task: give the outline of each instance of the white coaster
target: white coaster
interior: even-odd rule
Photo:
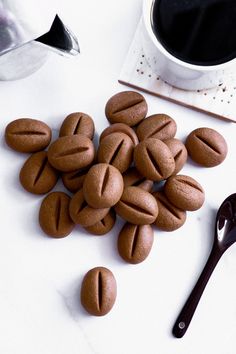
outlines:
[[[141,28],[141,21],[140,21],[126,58],[118,81],[123,84],[149,93],[187,107],[210,114],[218,118],[224,119],[236,122],[236,69],[226,76],[224,83],[212,89],[200,91],[187,91],[175,88],[165,82],[154,73],[147,62],[142,48],[140,36]]]

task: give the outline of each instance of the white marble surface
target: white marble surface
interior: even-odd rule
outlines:
[[[18,182],[18,174],[25,157],[11,151],[6,146],[3,138],[4,128],[10,120],[20,117],[35,117],[46,121],[56,131],[67,113],[79,110],[92,114],[99,134],[107,125],[104,113],[104,105],[111,95],[126,88],[116,83],[120,70],[141,13],[141,0],[94,0],[88,1],[79,0],[53,1],[48,2],[48,7],[55,6],[78,35],[80,41],[82,53],[78,59],[69,61],[54,55],[41,70],[29,78],[16,82],[0,82],[1,147],[0,162],[1,189],[0,206],[1,214],[0,257],[0,354],[171,354],[234,354],[236,349],[236,279],[236,247],[232,247],[220,262],[205,292],[186,336],[182,340],[171,337],[171,328],[206,260],[212,243],[215,211],[226,196],[236,191],[236,126],[178,106],[146,94],[150,113],[165,112],[175,118],[179,127],[177,136],[182,139],[195,127],[208,126],[219,130],[228,141],[229,153],[225,163],[215,169],[202,169],[189,162],[183,171],[200,181],[206,191],[206,201],[204,207],[195,213],[189,213],[185,226],[174,233],[155,232],[155,242],[149,258],[142,264],[135,266],[125,264],[119,257],[116,250],[116,240],[120,224],[108,235],[103,237],[91,237],[78,228],[67,239],[55,240],[45,237],[38,226],[37,218],[41,197],[32,196],[23,191]],[[114,272],[118,285],[117,301],[113,309],[105,318],[89,317],[80,306],[79,291],[83,275],[91,268],[99,265],[106,266]],[[58,184],[55,190],[63,188]]]

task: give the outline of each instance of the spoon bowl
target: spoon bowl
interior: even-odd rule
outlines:
[[[224,201],[217,212],[215,230],[215,242],[217,242],[219,248],[225,251],[225,250],[233,244],[236,240],[236,194],[232,194]]]

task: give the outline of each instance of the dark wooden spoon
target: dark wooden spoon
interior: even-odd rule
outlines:
[[[236,240],[236,193],[229,196],[222,204],[219,209],[217,213],[215,227],[215,236],[213,246],[210,255],[206,264],[197,282],[184,306],[175,323],[173,329],[173,335],[178,338],[183,337],[187,330],[203,292],[211,275],[217,264],[219,260],[224,253]]]

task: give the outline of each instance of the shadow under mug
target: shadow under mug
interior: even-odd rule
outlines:
[[[202,90],[212,88],[223,83],[225,75],[232,70],[232,68],[236,63],[235,59],[218,65],[206,66],[196,65],[185,62],[175,57],[166,50],[158,40],[153,31],[151,21],[153,5],[156,0],[143,0],[142,17],[142,36],[141,40],[144,53],[149,65],[155,73],[172,86],[186,90]]]

